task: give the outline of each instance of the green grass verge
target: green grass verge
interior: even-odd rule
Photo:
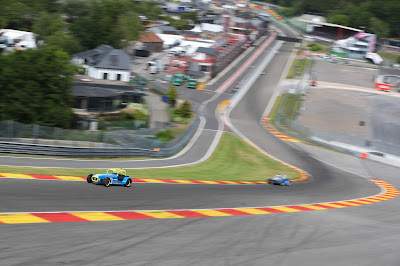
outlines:
[[[280,96],[278,96],[273,106],[269,115],[271,123],[271,124],[275,124],[275,121],[278,115],[279,110],[281,105],[284,98],[281,94]]]
[[[150,88],[149,90],[154,93],[161,96],[164,95],[166,94],[161,91],[155,88]]]
[[[279,111],[282,105],[283,110],[283,114],[281,114],[285,116],[289,119],[293,119],[295,116],[299,107],[301,100],[301,95],[293,94],[286,94],[278,96],[270,113],[269,117],[272,124],[274,124],[278,116]]]
[[[130,176],[136,178],[175,179],[198,180],[215,180],[238,181],[263,181],[279,173],[285,174],[291,179],[295,179],[300,178],[300,174],[296,171],[281,164],[269,158],[242,140],[229,133],[224,133],[216,150],[210,158],[206,161],[197,165],[169,168],[145,169],[128,169],[127,171]],[[97,173],[103,171],[96,169],[72,169],[50,168],[39,168],[17,167],[0,166],[0,172],[7,173],[54,175],[85,176],[89,173]]]
[[[378,53],[382,58],[395,62],[400,63],[400,55],[384,52],[378,52]]]
[[[292,64],[288,74],[286,78],[289,79],[291,79],[295,77],[296,76],[302,76],[306,67],[310,61],[311,60],[300,58],[295,58]],[[297,72],[296,67],[299,67],[299,69]]]
[[[301,95],[295,94],[288,94],[284,96],[286,97],[286,99],[283,111],[283,115],[287,117],[289,120],[293,120],[296,114],[300,104],[301,100]]]

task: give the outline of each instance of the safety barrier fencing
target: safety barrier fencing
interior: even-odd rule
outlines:
[[[101,146],[83,147],[69,146],[64,141],[65,145],[60,145],[42,144],[40,139],[33,139],[32,143],[23,143],[21,137],[20,141],[8,137],[0,136],[0,154],[7,154],[35,155],[42,156],[58,156],[78,158],[103,158],[126,157],[153,157],[157,158],[170,156],[176,153],[184,147],[190,140],[196,131],[200,123],[200,118],[198,115],[192,122],[186,131],[176,138],[168,142],[162,142],[158,140],[146,138],[137,134],[125,133],[125,142],[120,138],[119,145],[112,145],[104,143],[97,143]],[[111,138],[111,133],[105,132],[104,135]],[[72,143],[78,146],[78,141]],[[54,140],[60,143],[63,140]]]

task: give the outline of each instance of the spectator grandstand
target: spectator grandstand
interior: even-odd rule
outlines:
[[[364,32],[360,29],[358,29],[340,25],[328,23],[326,22],[324,17],[307,14],[301,16],[290,20],[290,23],[294,25],[301,30],[304,36],[310,39],[314,39],[317,41],[327,45],[330,45],[336,41],[339,40],[348,38],[360,32]]]

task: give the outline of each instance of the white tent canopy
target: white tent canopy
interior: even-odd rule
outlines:
[[[164,48],[168,48],[175,45],[178,45],[183,41],[184,37],[179,35],[165,34],[156,34],[159,38],[163,40],[163,46]]]
[[[207,23],[201,23],[201,25],[197,24],[195,26],[192,30],[189,31],[194,32],[213,32],[217,33],[222,32],[224,31],[224,27],[220,25]]]

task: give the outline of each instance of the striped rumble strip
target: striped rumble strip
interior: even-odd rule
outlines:
[[[67,222],[111,221],[151,219],[193,218],[232,216],[265,215],[269,214],[295,212],[314,211],[360,206],[388,200],[399,196],[399,191],[387,182],[375,179],[371,180],[381,187],[382,191],[379,195],[363,198],[343,201],[319,203],[295,205],[283,206],[259,207],[226,208],[214,209],[171,210],[144,210],[122,211],[86,212],[43,212],[21,213],[0,213],[0,224],[44,223]]]

